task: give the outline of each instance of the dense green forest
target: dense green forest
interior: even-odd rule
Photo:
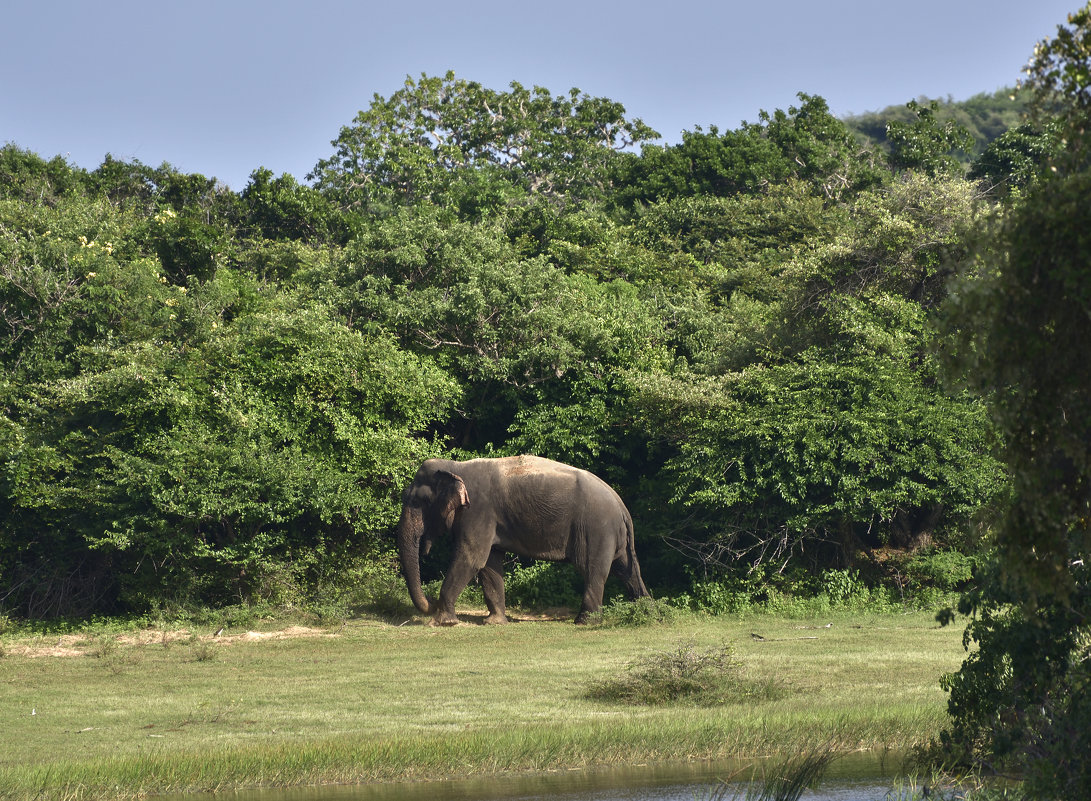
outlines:
[[[941,381],[935,323],[953,266],[967,250],[966,232],[990,207],[982,186],[967,179],[952,152],[961,140],[923,106],[879,147],[865,144],[815,96],[732,132],[694,130],[672,147],[610,99],[519,86],[499,92],[450,75],[412,80],[345,126],[306,184],[258,168],[237,195],[207,177],[110,159],[91,172],[8,145],[2,152],[2,437],[5,451],[0,549],[4,609],[31,618],[257,602],[306,604],[389,575],[389,539],[403,485],[428,455],[535,453],[590,468],[617,486],[632,507],[649,582],[660,597],[688,593],[708,606],[772,584],[819,587],[824,571],[852,571],[901,593],[962,582],[981,543],[981,513],[1006,487],[982,401]]]
[[[1086,367],[1091,361],[1091,164],[1088,147],[1091,4],[1035,50],[1024,88],[956,104],[913,101],[895,112],[840,121],[816,95],[730,131],[693,129],[672,146],[610,99],[516,84],[499,91],[451,75],[414,78],[345,125],[305,183],[258,168],[238,194],[203,176],[109,158],[90,171],[7,144],[0,159],[0,614],[26,620],[259,604],[364,609],[403,598],[390,550],[401,490],[423,457],[537,453],[593,470],[615,485],[632,509],[645,580],[656,597],[699,610],[722,613],[778,592],[844,594],[860,588],[895,603],[927,603],[960,588],[974,651],[948,684],[953,722],[942,743],[945,754],[1021,772],[1042,797],[1088,797],[1091,502],[1091,402]],[[561,567],[514,566],[513,602],[563,602],[567,578]]]

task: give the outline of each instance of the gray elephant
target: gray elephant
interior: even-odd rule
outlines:
[[[635,553],[632,518],[621,499],[607,483],[586,471],[537,456],[521,456],[491,459],[485,458],[459,462],[435,459],[424,462],[403,494],[403,509],[397,532],[397,543],[409,593],[418,611],[433,615],[433,624],[452,625],[459,623],[454,610],[455,600],[475,575],[480,577],[489,613],[485,623],[507,623],[502,568],[505,552],[536,559],[571,562],[584,577],[585,589],[576,623],[585,623],[601,609],[605,581],[611,573],[622,581],[633,598],[648,596]],[[419,558],[428,553],[435,539],[446,532],[452,534],[454,553],[437,601],[425,597],[421,587]]]

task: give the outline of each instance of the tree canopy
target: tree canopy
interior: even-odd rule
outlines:
[[[1056,36],[1039,44],[1027,69],[1026,87],[1034,96],[1030,129],[1047,133],[1035,142],[1044,153],[1035,170],[1026,167],[1035,150],[1023,147],[1019,182],[994,220],[988,221],[963,265],[946,313],[955,362],[965,382],[985,398],[1000,444],[999,452],[1011,478],[995,527],[996,559],[979,588],[964,598],[961,611],[974,614],[966,639],[976,645],[959,671],[946,678],[952,723],[942,740],[948,754],[972,763],[1023,775],[1029,798],[1091,798],[1091,715],[1088,641],[1091,592],[1088,570],[1091,548],[1091,383],[1082,367],[1091,357],[1091,222],[1086,200],[1091,184],[1087,152],[1091,107],[1087,98],[1091,9],[1088,4],[1059,27]]]
[[[556,201],[602,195],[608,188],[611,163],[619,151],[658,135],[639,120],[627,121],[622,104],[603,98],[594,98],[574,88],[566,95],[555,96],[542,86],[529,89],[514,81],[507,91],[495,91],[448,73],[443,77],[408,78],[403,88],[387,98],[378,95],[334,141],[335,154],[319,162],[311,176],[319,190],[337,199],[343,205],[371,210],[387,204],[435,202],[480,216],[527,194]]]
[[[985,542],[976,521],[1006,492],[1005,472],[992,451],[995,433],[982,398],[941,381],[942,336],[936,327],[955,265],[971,251],[971,234],[1001,197],[962,176],[951,156],[964,139],[924,108],[897,132],[889,150],[864,143],[814,95],[731,131],[696,129],[669,146],[613,100],[519,85],[497,91],[449,74],[411,79],[389,97],[378,96],[341,131],[306,183],[259,167],[239,194],[207,177],[108,157],[92,172],[9,145],[0,150],[0,388],[2,609],[35,617],[230,603],[307,603],[386,570],[401,486],[425,456],[536,453],[591,468],[619,488],[634,509],[648,581],[664,595],[687,593],[692,576],[730,583],[758,570],[792,576],[851,567],[892,582],[916,548],[975,550]],[[992,159],[990,176],[1012,161]]]

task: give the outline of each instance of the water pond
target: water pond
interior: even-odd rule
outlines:
[[[721,782],[732,777],[739,781],[751,775],[748,766],[736,763],[716,762],[583,770],[446,782],[305,788],[233,793],[232,801],[500,801],[688,801],[721,798],[725,800],[745,797],[745,785],[732,783],[727,792],[721,792]],[[817,788],[801,796],[808,801],[882,801],[892,789],[900,759],[881,759],[873,755],[852,755],[834,762]]]

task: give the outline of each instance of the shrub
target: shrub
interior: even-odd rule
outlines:
[[[629,601],[619,598],[612,599],[602,608],[602,624],[620,627],[625,626],[631,627],[662,623],[670,623],[679,617],[681,610],[667,601],[646,597]]]
[[[328,585],[323,587],[312,603],[317,609],[356,611],[364,611],[383,616],[393,615],[403,612],[409,600],[399,566],[396,551],[387,547],[363,554],[348,563],[332,567]],[[322,617],[333,617],[330,613]]]
[[[751,606],[753,602],[753,591],[745,587],[732,586],[722,581],[702,581],[693,583],[692,603],[695,610],[715,615],[721,614],[736,613]]]
[[[948,592],[964,589],[971,580],[976,562],[974,558],[958,551],[950,550],[932,550],[916,553],[906,564],[906,573],[914,584],[921,587],[932,587]]]
[[[821,577],[823,590],[828,597],[832,606],[847,605],[854,601],[861,599],[866,600],[869,595],[868,587],[860,580],[859,572],[842,569],[838,570],[824,570]]]
[[[870,587],[857,570],[827,569],[818,577],[799,571],[788,576],[757,569],[742,577],[727,577],[711,580],[694,580],[691,594],[686,595],[693,610],[710,614],[737,614],[749,611],[761,611],[796,617],[815,617],[839,610],[882,612],[892,611],[900,606],[890,588],[884,586]]]
[[[594,699],[650,705],[670,703],[685,703],[708,706],[742,702],[756,698],[776,698],[784,691],[772,682],[762,683],[747,680],[741,673],[742,663],[735,657],[733,647],[727,643],[701,650],[692,642],[682,642],[667,650],[652,652],[631,662],[621,676],[594,683],[586,695]]]

